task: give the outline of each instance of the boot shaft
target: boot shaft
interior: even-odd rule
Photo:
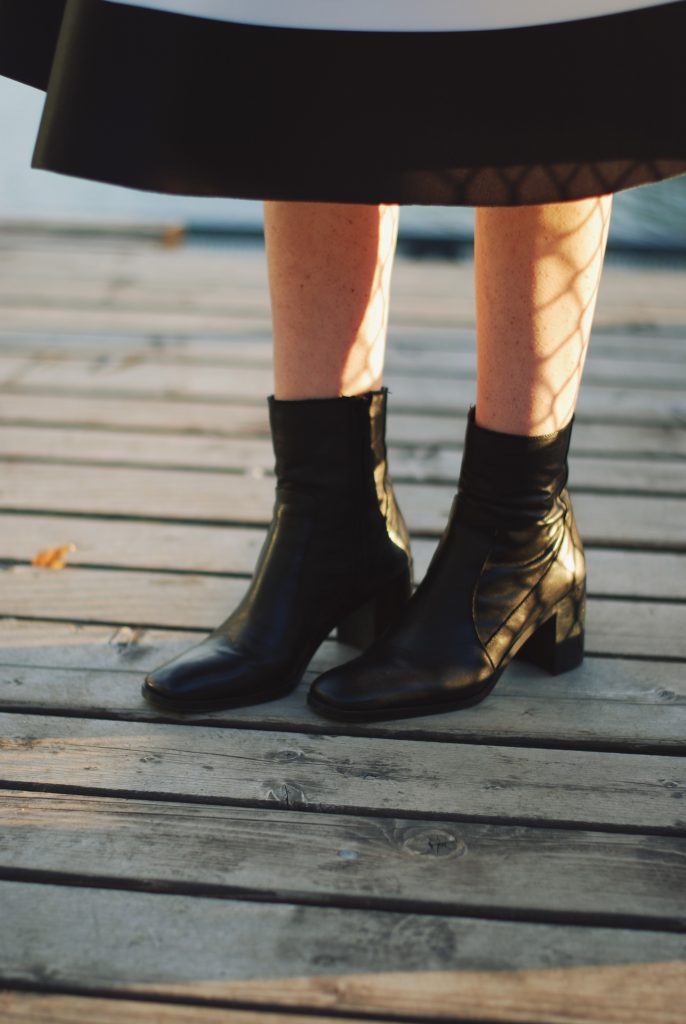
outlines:
[[[286,401],[269,398],[269,409],[278,490],[344,496],[369,489],[376,476],[386,475],[385,414],[387,393],[385,389],[360,396]]]
[[[564,496],[568,475],[567,461],[573,421],[560,431],[551,434],[531,437],[501,433],[480,427],[475,423],[475,408],[469,414],[458,492],[458,502],[461,518],[475,528],[489,530],[505,526],[509,529],[526,529],[536,524],[549,526],[565,514],[566,506]]]
[[[582,585],[585,578],[585,558],[566,484],[568,476],[567,460],[571,437],[572,422],[558,432],[534,437],[510,435],[484,429],[476,425],[473,408],[469,416],[460,482],[454,508],[453,529],[458,532],[465,529],[482,539],[484,559],[471,600],[477,633],[497,662],[510,641],[508,631],[502,628],[503,621],[515,615],[523,594],[535,595],[545,604],[549,604]]]
[[[396,501],[388,473],[385,435],[387,389],[361,396],[289,401],[268,399],[276,466],[276,514],[283,503],[298,508],[311,517],[318,542],[328,547],[336,543],[343,559],[348,548],[354,548],[356,561],[373,572],[396,565],[401,569],[411,563],[409,533]]]

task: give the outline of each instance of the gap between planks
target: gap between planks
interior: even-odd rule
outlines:
[[[210,405],[220,403],[244,404],[261,401],[274,390],[271,371],[240,367],[222,374],[211,368],[145,364],[103,369],[84,361],[71,364],[34,365],[27,360],[16,366],[17,360],[0,358],[0,383],[12,392],[40,399],[55,392],[76,397],[97,396],[122,398],[142,398],[152,401],[183,398],[203,401]],[[681,386],[670,388],[587,383],[580,391],[577,416],[579,420],[587,419],[605,423],[633,421],[653,425],[667,425],[683,422],[686,415],[686,400]],[[433,377],[407,377],[388,375],[394,410],[406,413],[430,410],[444,414],[467,410],[474,401],[475,386],[473,380],[450,380],[440,375]]]
[[[366,817],[204,805],[0,790],[0,877],[8,880],[253,900],[489,919],[680,932],[686,915],[686,844],[678,838],[494,825]]]
[[[306,811],[470,821],[488,823],[660,834],[686,835],[686,823],[681,810],[686,787],[683,757],[424,741],[420,744],[400,738],[298,733],[242,729],[231,732],[204,725],[189,729],[183,725],[5,713],[1,725],[0,769],[4,787],[45,790],[256,807],[278,806]]]
[[[86,340],[80,344],[67,335],[63,340],[53,337],[47,342],[0,338],[0,380],[13,380],[5,371],[5,364],[11,366],[13,360],[23,359],[19,368],[21,378],[39,368],[62,367],[91,365],[93,373],[106,374],[137,367],[184,368],[188,373],[213,369],[217,372],[247,372],[249,381],[266,379],[265,370],[272,372],[272,345],[246,331],[240,342],[229,337],[216,343],[157,339],[132,344],[113,339],[107,346]],[[605,346],[594,337],[584,371],[584,379],[586,383],[628,387],[651,385],[669,390],[686,382],[686,344],[681,340],[671,343],[643,339],[642,348],[629,347],[625,352],[615,339]],[[393,336],[389,338],[385,368],[389,381],[406,377],[413,378],[476,379],[476,361],[475,340],[472,331],[466,345],[457,333],[453,349],[432,347],[430,334],[412,346],[396,344]]]
[[[251,575],[265,536],[265,528],[258,526],[230,527],[195,526],[180,522],[145,522],[63,515],[4,513],[0,512],[0,563],[10,566],[28,565],[40,549],[67,543],[75,544],[77,549],[68,554],[68,565],[73,568],[133,570],[222,577]],[[651,551],[627,551],[587,546],[589,589],[591,595],[673,601],[686,600],[686,555]],[[423,578],[437,540],[417,539],[413,543],[415,580]]]
[[[64,466],[6,461],[0,481],[0,508],[13,513],[40,512],[177,521],[209,525],[268,525],[274,500],[274,480],[261,476],[205,473],[198,487],[198,473],[164,469],[153,471],[139,467]],[[597,546],[686,550],[686,504],[682,498],[579,492],[574,495],[574,505],[582,536]],[[396,491],[413,536],[441,535],[448,517],[455,490],[454,486],[430,484],[399,483]]]
[[[0,430],[0,458],[28,464],[35,463],[70,466],[144,467],[153,471],[164,469],[191,472],[273,476],[273,457],[271,443],[265,439],[234,439],[200,438],[181,433],[163,436],[132,432],[117,432],[93,429],[2,426]],[[584,491],[613,492],[686,497],[686,460],[677,458],[621,458],[595,454],[571,456],[570,476],[575,493]],[[461,450],[418,445],[414,448],[389,446],[389,462],[395,482],[456,485],[460,470]]]
[[[227,1004],[218,1009],[189,999],[183,1003],[140,997],[136,1000],[111,993],[109,997],[57,992],[27,992],[20,990],[0,992],[0,1013],[3,1024],[287,1024],[339,1024],[342,1019],[349,1024],[368,1024],[369,1020],[390,1021],[395,1018],[377,1015],[354,1016],[337,1014],[333,1016],[307,1012],[304,1016],[293,1009],[280,1008],[272,1012],[266,1009],[237,1009]]]
[[[381,912],[252,904],[185,897],[0,882],[6,925],[0,936],[0,976],[23,987],[60,987],[87,993],[261,1007],[344,1013],[389,1014],[398,1019],[459,1019],[550,1024],[637,1024],[636,1005],[641,1006],[641,1024],[678,1024],[685,970],[683,937],[668,934],[408,915],[404,917]],[[551,949],[562,966],[550,967]]]
[[[7,711],[146,721],[183,721],[186,725],[211,724],[218,727],[378,736],[462,742],[652,753],[684,753],[686,684],[681,666],[676,663],[587,657],[579,668],[551,682],[546,674],[516,660],[492,695],[477,707],[460,712],[364,725],[330,722],[317,717],[306,705],[306,688],[318,674],[354,654],[353,649],[326,641],[315,656],[301,684],[291,695],[259,705],[181,717],[155,709],[140,698],[140,686],[144,673],[188,647],[198,635],[52,623],[0,620],[0,704]]]
[[[0,666],[0,707],[4,712],[156,723],[169,722],[187,727],[208,726],[225,729],[271,730],[317,735],[340,735],[443,742],[626,753],[683,755],[685,751],[686,719],[682,669],[678,664],[635,662],[618,659],[586,659],[585,669],[577,670],[560,692],[519,665],[511,666],[505,683],[474,711],[367,724],[329,722],[318,717],[307,707],[306,690],[315,677],[344,657],[335,645],[324,645],[296,690],[288,696],[266,704],[183,716],[153,708],[141,699],[140,691],[145,668],[112,670],[101,667],[69,668],[39,667],[8,661]],[[189,643],[142,651],[141,661],[155,666]]]
[[[269,431],[266,402],[249,404],[200,402],[195,400],[169,398],[154,401],[134,398],[116,398],[43,394],[37,403],[35,396],[16,394],[4,391],[0,404],[0,421],[12,425],[38,426],[42,424],[61,428],[98,429],[110,432],[128,432],[133,429],[157,436],[179,432],[199,438],[247,440],[268,439]],[[686,458],[686,432],[679,422],[651,426],[622,420],[608,424],[591,422],[575,422],[572,452],[577,454],[629,457]],[[466,422],[466,409],[446,414],[433,410],[411,413],[396,412],[391,406],[389,410],[389,445],[433,450],[438,446],[449,449],[461,448]]]
[[[209,631],[225,618],[228,611],[237,605],[247,588],[245,579],[134,571],[73,569],[58,573],[29,567],[19,566],[3,571],[5,585],[0,605],[0,615],[15,617],[127,626],[135,629],[168,628]],[[591,598],[588,603],[586,645],[588,653],[665,660],[686,658],[686,604],[607,598]]]

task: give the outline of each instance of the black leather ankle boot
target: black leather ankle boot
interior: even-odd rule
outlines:
[[[336,625],[341,641],[364,647],[395,618],[411,594],[411,561],[408,534],[386,471],[385,424],[386,390],[357,397],[295,401],[268,400],[276,464],[276,498],[273,519],[248,590],[235,612],[205,640],[146,677],[143,694],[156,705],[180,711],[253,704],[281,696],[295,687],[318,646]]]
[[[537,437],[507,435],[478,427],[470,410],[459,486],[448,524],[424,580],[396,623],[362,656],[319,677],[310,690],[309,703],[318,712],[330,718],[361,721],[436,713],[475,704],[489,693],[512,658],[519,655],[556,674],[581,664],[583,653],[585,597],[585,560],[566,485],[571,424],[555,434]]]

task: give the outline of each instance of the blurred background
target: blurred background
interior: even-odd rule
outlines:
[[[262,221],[261,203],[251,201],[163,196],[106,186],[30,169],[31,156],[44,98],[43,93],[0,77],[0,124],[2,128],[2,154],[0,158],[0,222],[30,221],[123,226],[183,226],[190,237],[221,241],[245,237],[260,237]],[[616,198],[610,237],[610,250],[640,255],[686,257],[686,177],[620,194]],[[473,212],[468,208],[404,207],[401,214],[401,246],[411,255],[452,255],[471,245]]]

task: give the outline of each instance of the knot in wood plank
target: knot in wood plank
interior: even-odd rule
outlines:
[[[457,858],[465,854],[467,850],[465,842],[451,831],[445,829],[427,828],[423,827],[409,830],[402,841],[402,849],[409,854],[418,856],[445,857]]]

